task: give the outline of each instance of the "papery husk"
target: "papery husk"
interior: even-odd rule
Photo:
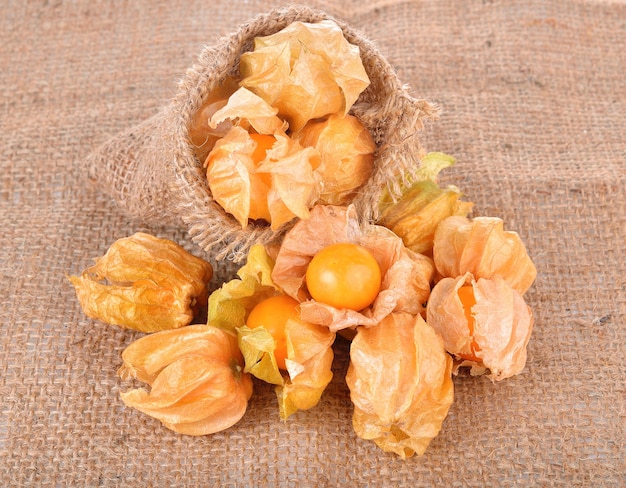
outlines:
[[[232,126],[231,120],[225,120],[219,124],[209,125],[210,120],[216,112],[223,108],[227,104],[229,97],[238,89],[238,79],[231,77],[224,80],[223,84],[216,88],[212,93],[208,95],[199,109],[194,115],[189,128],[190,141],[194,150],[196,157],[200,162],[204,162],[207,156],[212,149],[216,141],[225,135]]]
[[[271,160],[271,150],[269,157],[259,167],[259,171],[264,171],[271,175],[272,183],[267,199],[272,229],[277,229],[296,218],[307,219],[310,213],[309,209],[318,198],[318,176],[312,171],[319,163],[319,155],[311,148],[304,148],[275,161]]]
[[[182,327],[191,323],[194,317],[194,311],[191,307],[191,299],[184,299],[184,295],[180,292],[172,289],[161,287],[148,280],[138,281],[129,286],[109,285],[95,281],[87,275],[81,276],[70,276],[69,278],[74,287],[83,312],[87,316],[108,324],[149,333],[164,330]]]
[[[135,379],[151,385],[162,370],[168,365],[184,357],[199,355],[208,355],[218,361],[228,363],[233,354],[230,342],[227,338],[204,326],[196,325],[191,325],[181,329],[168,330],[146,335],[128,345],[122,353],[123,365],[118,372],[121,378],[125,380]]]
[[[276,243],[296,221],[291,221],[277,229],[255,222],[242,229],[240,224],[214,201],[208,185],[202,161],[195,157],[188,130],[196,113],[213,91],[229,77],[239,77],[238,67],[241,54],[252,49],[255,38],[275,33],[295,21],[318,22],[327,19],[337,22],[348,42],[358,47],[370,84],[350,110],[369,130],[376,144],[373,173],[351,201],[363,222],[377,218],[380,195],[388,187],[392,194],[400,195],[399,179],[418,170],[420,156],[424,153],[417,136],[424,119],[437,114],[436,108],[424,100],[414,98],[398,78],[394,69],[384,57],[375,44],[345,22],[333,18],[326,13],[301,5],[292,5],[265,13],[241,25],[234,33],[203,49],[181,80],[175,97],[150,118],[108,140],[88,157],[85,163],[89,178],[100,189],[108,193],[128,215],[149,225],[170,226],[186,230],[194,241],[215,260],[231,259],[241,263],[251,245]]]
[[[235,334],[216,328],[200,324],[172,331],[165,331],[142,337],[128,347],[122,354],[124,363],[119,372],[123,379],[137,379],[148,383],[150,390],[138,388],[120,393],[125,404],[159,420],[169,429],[188,435],[207,435],[226,429],[238,422],[245,413],[253,386],[250,376],[243,372],[243,358],[238,348]]]
[[[277,116],[278,109],[269,105],[266,101],[256,95],[245,88],[241,87],[230,96],[225,106],[214,113],[209,122],[209,126],[216,127],[224,121],[229,120],[234,124],[245,127],[251,127],[257,132],[263,134],[272,134],[280,131],[284,132],[287,128],[287,123]]]
[[[316,23],[294,22],[275,34],[257,38],[252,51],[242,54],[240,62],[241,84],[259,95],[272,105],[279,107],[279,114],[288,121],[292,131],[298,131],[310,120],[336,113],[346,114],[361,93],[370,83],[360,57],[359,48],[346,40],[339,26],[330,20],[323,20]]]
[[[435,183],[429,180],[425,180],[417,183],[407,191],[397,203],[387,208],[381,216],[379,222],[401,237],[407,247],[416,252],[432,256],[432,252],[435,232],[441,221],[448,217],[455,215],[467,216],[471,210],[473,203],[460,201],[462,194],[455,188],[441,188]]]
[[[288,375],[284,376],[284,382],[276,388],[276,393],[278,398],[280,418],[285,419],[299,410],[307,410],[317,405],[326,387],[332,379],[333,375],[331,368],[334,356],[332,347],[336,335],[324,327],[309,323],[302,320],[289,320],[285,327],[288,349],[288,356],[286,362]]]
[[[459,216],[453,216],[443,220],[436,230],[433,247],[433,256],[438,272],[445,277],[457,277],[469,272],[476,278],[491,278],[497,275],[503,278],[516,290],[523,295],[533,283],[537,274],[535,266],[528,254],[520,237],[516,232],[504,230],[502,219],[495,217],[476,217],[472,219]]]
[[[105,254],[79,276],[70,276],[83,312],[88,316],[106,323],[145,332],[151,332],[182,327],[191,323],[199,308],[207,305],[208,285],[214,270],[209,263],[187,252],[183,247],[172,241],[158,238],[149,234],[139,232],[128,237],[119,239],[112,244]]]
[[[345,116],[334,114],[324,120],[315,120],[310,122],[300,131],[294,135],[302,145],[314,147],[320,153],[321,163],[316,172],[320,177],[322,185],[318,202],[322,204],[341,205],[347,204],[354,193],[371,175],[374,163],[374,153],[376,146],[367,128],[361,124],[357,118],[349,114]]]
[[[441,339],[421,317],[407,314],[390,314],[377,327],[365,328],[359,327],[350,347],[351,360],[346,379],[354,405],[353,426],[357,435],[363,439],[372,440],[385,451],[395,453],[404,459],[415,454],[422,455],[431,441],[439,432],[454,399],[454,389],[451,377],[452,361],[445,351]]]
[[[207,158],[207,178],[215,200],[219,202],[225,211],[234,216],[243,228],[248,226],[249,219],[263,219],[271,223],[271,228],[277,228],[297,217],[308,218],[309,208],[318,198],[318,178],[313,171],[319,164],[319,155],[310,147],[304,148],[296,141],[279,132],[270,133],[277,139],[272,148],[267,151],[265,159],[257,163],[252,158],[256,145],[248,132],[240,127],[234,126],[223,138],[219,140]]]
[[[245,371],[264,381],[275,385],[280,417],[285,419],[297,411],[309,409],[315,406],[332,377],[331,367],[333,358],[332,346],[336,335],[327,328],[303,321],[301,317],[288,320],[285,327],[287,346],[286,371],[280,370],[274,354],[275,342],[268,330],[262,326],[250,328],[245,325],[249,313],[259,303],[269,297],[285,292],[270,279],[274,263],[262,245],[258,244],[251,248],[247,262],[237,273],[239,277],[225,283],[209,297],[208,323],[236,332],[238,336],[238,343],[245,360]]]
[[[441,188],[438,183],[439,174],[443,170],[455,164],[455,159],[447,154],[439,152],[429,152],[420,161],[420,169],[412,176],[412,180],[403,182],[401,195],[397,198],[388,193],[383,194],[380,203],[380,214],[378,223],[387,227],[402,238],[406,246],[412,250],[432,257],[432,250],[435,231],[442,220],[453,215],[467,216],[473,207],[473,202],[460,201],[462,194],[459,189],[451,185]]]
[[[391,205],[395,204],[415,183],[428,180],[438,184],[439,175],[441,171],[454,165],[456,162],[455,158],[447,154],[437,151],[433,151],[421,155],[419,160],[420,164],[408,177],[402,177],[396,182],[400,188],[400,194],[394,194],[387,191],[383,192],[380,199],[379,204],[381,212]]]
[[[245,371],[266,382],[277,385],[282,385],[284,381],[283,375],[281,373],[275,355],[276,343],[270,332],[266,328],[261,326],[252,329],[244,325],[236,328],[237,332],[239,346],[244,356],[245,364]]]
[[[455,356],[458,361],[457,367],[470,366],[473,374],[482,374],[487,372],[490,379],[498,381],[520,373],[525,367],[527,356],[527,345],[530,339],[534,323],[534,318],[531,310],[520,293],[499,276],[475,279],[470,272],[456,278],[444,278],[433,287],[427,308],[427,321],[442,338],[447,351]],[[474,321],[472,334],[457,290],[465,285],[472,286],[476,302],[471,311]],[[463,360],[462,356],[475,356],[480,362]]]
[[[279,293],[279,291],[270,277],[274,266],[274,261],[267,253],[263,245],[257,244],[250,249],[246,263],[237,272],[237,277],[226,282],[209,296],[208,303],[208,324],[234,332],[237,328],[243,326],[249,312],[259,303],[263,300]]]
[[[378,324],[385,316],[395,312],[418,314],[425,311],[423,305],[429,298],[430,284],[434,274],[434,267],[431,258],[412,252],[404,246],[401,239],[385,227],[360,223],[354,206],[325,206],[319,205],[312,209],[310,218],[299,222],[287,233],[277,253],[271,279],[286,293],[301,302],[301,318],[306,321],[327,327],[334,332],[347,328],[353,328],[360,325],[369,327]],[[306,288],[305,277],[308,265],[318,251],[332,244],[350,242],[362,246],[372,253],[380,267],[382,279],[380,291],[373,304],[361,311],[337,308],[312,300]]]

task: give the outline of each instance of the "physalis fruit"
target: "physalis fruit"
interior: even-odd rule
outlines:
[[[309,292],[314,300],[338,308],[345,308],[359,311],[371,305],[378,295],[381,285],[381,271],[378,263],[370,251],[364,247],[354,243],[342,242],[330,245],[320,250],[313,258],[309,264],[306,273],[306,284]]]
[[[191,254],[173,241],[138,232],[131,236],[117,240],[109,249],[104,256],[97,259],[95,264],[87,269],[79,276],[69,276],[83,310],[87,316],[107,323],[146,332],[150,332],[181,327],[190,324],[199,308],[206,306],[208,297],[207,285],[214,271],[209,263]]]
[[[285,333],[285,328],[287,321],[291,318],[297,318],[297,314],[296,309],[299,304],[296,300],[286,295],[276,295],[263,300],[256,305],[250,312],[245,323],[250,329],[254,329],[258,327],[263,327],[268,330],[275,342],[275,346],[273,352],[279,369],[286,370],[286,366],[285,361],[288,355],[287,348],[287,341]]]
[[[136,379],[146,383],[151,387],[149,391],[141,387],[120,394],[125,404],[159,420],[169,429],[188,435],[206,435],[226,429],[239,421],[246,411],[253,387],[251,377],[243,371],[243,358],[237,344],[237,335],[215,327],[201,324],[174,330],[162,331],[147,335],[134,342],[123,351],[122,358],[124,362],[118,374],[124,379]]]

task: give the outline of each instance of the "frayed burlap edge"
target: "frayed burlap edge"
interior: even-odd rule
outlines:
[[[218,260],[243,261],[249,248],[256,243],[269,244],[278,241],[294,221],[273,232],[268,226],[251,223],[245,230],[212,199],[202,164],[194,155],[187,133],[191,119],[209,93],[229,75],[237,76],[240,54],[252,49],[254,38],[275,33],[295,21],[314,22],[331,19],[341,27],[347,40],[360,48],[362,60],[371,82],[351,110],[371,132],[377,145],[374,172],[368,181],[360,188],[353,201],[359,215],[364,222],[377,218],[377,203],[386,188],[393,195],[399,194],[401,181],[407,178],[418,168],[423,151],[417,136],[423,120],[436,114],[436,107],[424,100],[413,98],[399,81],[395,71],[371,41],[345,23],[323,12],[300,5],[290,5],[261,15],[241,25],[236,32],[203,49],[194,64],[179,83],[177,95],[153,117],[111,139],[89,156],[87,163],[89,178],[102,189],[108,192],[127,213],[149,224],[183,226],[194,242]]]

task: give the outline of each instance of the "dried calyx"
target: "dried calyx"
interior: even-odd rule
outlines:
[[[200,307],[206,307],[208,296],[208,285],[213,273],[210,263],[192,255],[179,245],[169,240],[138,232],[131,236],[114,242],[104,256],[97,259],[95,264],[87,269],[79,276],[69,276],[83,310],[87,316],[107,323],[144,332],[150,332],[181,327],[190,324]]]

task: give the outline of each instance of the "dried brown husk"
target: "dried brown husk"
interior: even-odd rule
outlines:
[[[495,382],[520,373],[525,366],[527,357],[527,346],[533,329],[534,319],[532,312],[519,292],[498,275],[492,277],[475,279],[470,273],[454,278],[444,278],[433,287],[427,308],[427,321],[443,339],[446,350],[458,359],[458,366],[471,366],[473,374],[482,374],[488,372],[488,376]],[[471,308],[471,314],[474,320],[471,328],[468,322],[463,304],[457,291],[464,285],[472,286],[476,302]],[[479,361],[466,360],[462,357],[475,356]]]
[[[386,316],[394,312],[417,314],[425,311],[423,305],[428,299],[434,267],[431,259],[406,248],[399,237],[385,227],[360,223],[354,207],[318,205],[312,209],[309,219],[300,221],[286,234],[277,253],[271,279],[287,294],[300,301],[301,317],[305,321],[325,326],[334,332],[358,326],[375,326]],[[372,305],[361,311],[337,308],[312,300],[306,288],[305,277],[308,264],[316,253],[330,244],[348,242],[363,246],[373,254],[381,268],[382,282],[380,291]]]
[[[322,186],[319,199],[319,204],[343,205],[347,204],[354,193],[371,175],[373,168],[376,146],[368,129],[355,117],[351,115],[333,114],[323,120],[314,120],[310,122],[294,135],[303,146],[312,146],[320,153],[321,163],[316,171],[320,178]]]
[[[294,22],[277,33],[255,39],[253,50],[242,54],[240,61],[241,85],[255,92],[273,106],[278,107],[280,116],[287,120],[292,131],[300,130],[309,120],[323,117],[333,113],[347,113],[360,94],[370,82],[360,57],[360,49],[346,40],[340,27],[330,19],[316,23]]]
[[[120,394],[125,404],[159,420],[169,429],[188,435],[207,435],[229,428],[240,420],[246,412],[248,401],[251,396],[253,387],[250,375],[243,372],[243,358],[238,348],[236,335],[215,327],[199,324],[178,329],[158,332],[141,337],[122,352],[123,365],[118,372],[123,379],[135,379],[148,383],[150,391],[140,387]]]
[[[528,254],[520,237],[516,232],[504,230],[502,219],[494,217],[476,217],[472,219],[459,216],[453,216],[443,220],[436,230],[433,248],[433,257],[438,271],[442,276],[455,278],[470,272],[476,279],[493,277],[497,275],[503,278],[516,290],[523,295],[533,283],[537,274],[536,268]]]
[[[111,324],[146,332],[150,332],[181,327],[190,324],[200,307],[206,306],[208,295],[208,283],[214,273],[210,264],[186,251],[183,247],[168,239],[161,239],[149,234],[139,232],[114,242],[104,256],[97,259],[95,264],[87,269],[79,276],[69,276],[83,310],[87,316]]]
[[[359,327],[350,349],[351,360],[346,379],[354,405],[353,426],[358,436],[364,439],[372,440],[385,451],[395,453],[404,459],[415,454],[422,455],[441,428],[454,398],[453,382],[451,378],[452,360],[446,353],[441,339],[429,325],[418,315],[395,313],[385,317],[376,327],[366,328]]]
[[[245,325],[248,314],[259,303],[268,297],[285,293],[270,279],[274,263],[263,246],[257,244],[251,248],[246,264],[238,272],[238,278],[225,283],[209,297],[208,323],[237,333],[239,345],[245,359],[245,371],[264,381],[275,385],[280,417],[285,419],[297,411],[310,409],[318,403],[324,390],[333,377],[331,368],[333,357],[332,345],[336,335],[325,327],[303,321],[301,317],[288,320],[285,328],[287,343],[286,371],[279,370],[274,354],[275,342],[268,330],[261,326],[251,329]]]

